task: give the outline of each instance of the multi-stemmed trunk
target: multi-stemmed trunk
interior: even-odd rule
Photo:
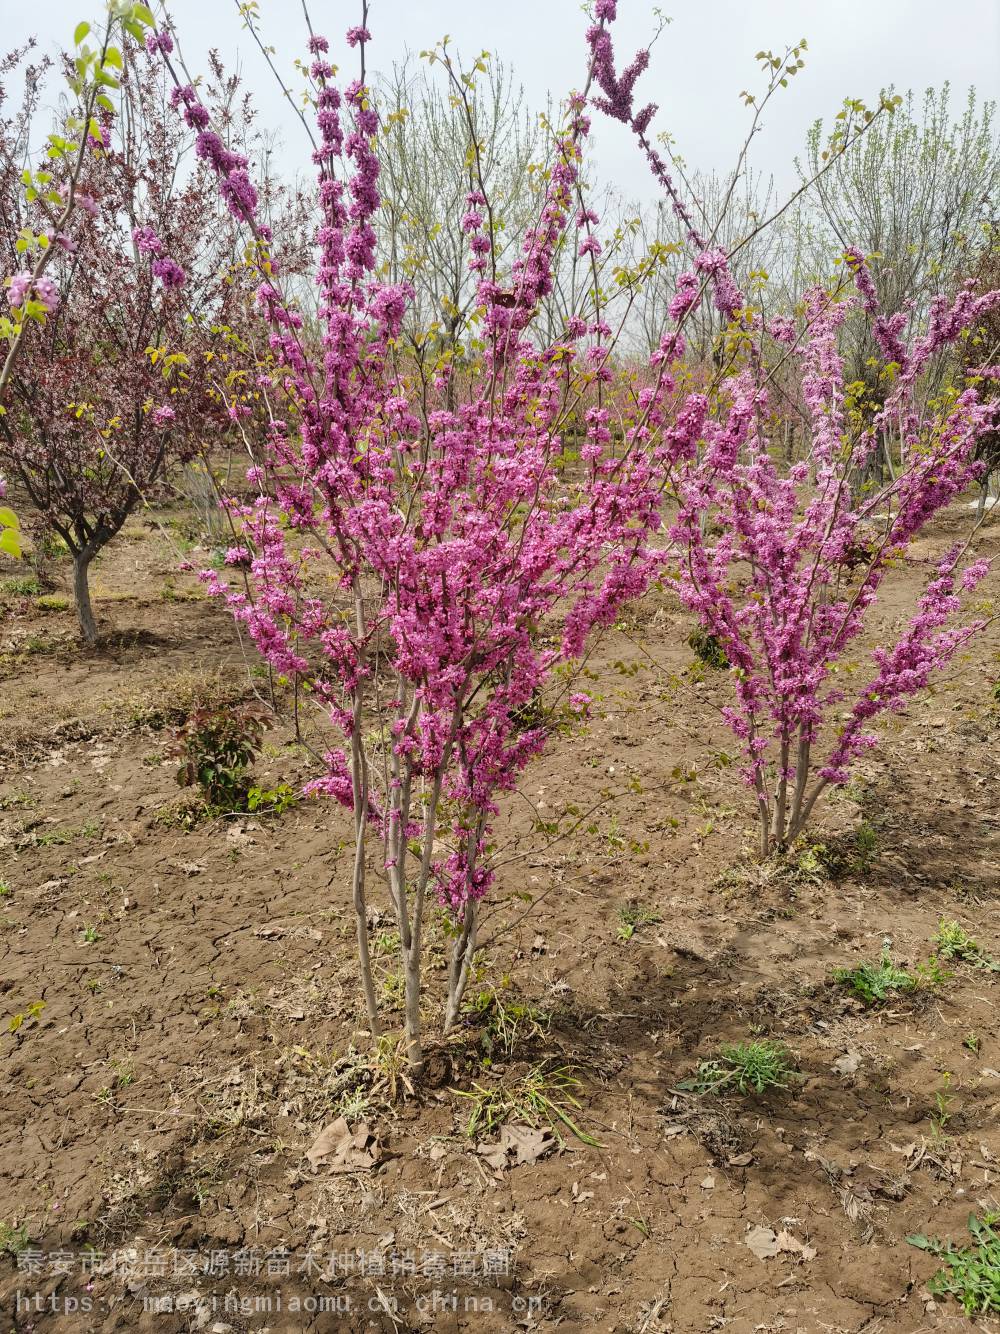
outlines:
[[[412,1073],[420,1074],[424,1063],[422,1020],[422,956],[427,894],[430,887],[445,775],[461,725],[461,712],[456,710],[451,736],[447,739],[431,786],[418,797],[414,790],[415,772],[408,758],[398,755],[393,745],[386,760],[387,800],[383,846],[390,896],[396,920],[404,995],[404,1036],[407,1063]],[[355,831],[353,890],[361,980],[372,1036],[381,1036],[382,1029],[372,967],[367,916],[365,858],[371,799],[371,762],[364,749],[366,707],[362,685],[358,686],[352,705],[351,768]],[[476,949],[477,905],[471,897],[458,912],[458,931],[452,947],[443,1027],[446,1034],[454,1027],[460,1013]],[[466,834],[466,856],[469,867],[474,866],[486,816],[482,816]],[[413,735],[421,707],[418,695],[398,715],[405,735]],[[422,829],[416,848],[412,847],[408,834],[418,802],[423,806]],[[364,626],[363,606],[356,590],[356,617],[358,626]],[[397,700],[406,698],[405,682],[396,681]]]
[[[780,747],[778,772],[773,791],[769,795],[762,775],[758,774],[755,781],[758,803],[761,836],[760,851],[763,858],[786,850],[801,835],[828,780],[819,777],[809,790],[811,742],[804,729],[800,728],[796,739],[790,732],[783,736]],[[793,776],[788,775],[793,743],[795,747],[795,760]]]

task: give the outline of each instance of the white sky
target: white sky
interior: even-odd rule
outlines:
[[[848,94],[873,101],[883,85],[919,90],[951,80],[956,110],[971,83],[986,98],[1000,90],[1000,0],[962,0],[958,5],[926,0],[661,0],[661,9],[673,19],[653,51],[652,65],[639,86],[640,105],[651,99],[661,106],[653,129],[670,131],[689,167],[724,170],[733,163],[750,117],[739,98],[740,89],[761,87],[754,55],[760,48],[779,50],[805,36],[809,43],[805,68],[775,100],[755,144],[751,166],[775,177],[782,192],[795,182],[793,159],[802,149],[807,128],[817,116],[831,117]],[[371,0],[369,58],[374,67],[388,68],[409,50],[415,53],[449,33],[453,49],[472,57],[484,48],[503,58],[523,84],[528,106],[542,106],[548,92],[558,99],[582,81],[586,53],[583,36],[587,20],[575,0]],[[280,129],[288,151],[286,162],[291,171],[308,163],[303,136],[237,14],[235,0],[172,0],[171,9],[191,72],[204,68],[204,51],[217,46],[230,68],[237,60],[267,123]],[[101,0],[0,0],[0,46],[7,50],[33,32],[47,51],[68,43],[77,20],[101,14]],[[626,198],[652,197],[646,170],[624,130],[595,116],[596,174]],[[299,0],[260,0],[261,23],[294,87],[293,59],[303,51],[305,32]],[[360,17],[358,0],[309,0],[314,27],[330,37],[333,57],[350,70],[354,58],[342,41],[343,31]],[[614,29],[618,51],[626,59],[655,26],[650,0],[619,0],[620,18]]]

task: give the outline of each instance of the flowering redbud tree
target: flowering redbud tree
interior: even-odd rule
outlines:
[[[985,623],[980,618],[954,625],[962,599],[988,571],[986,560],[967,558],[968,542],[945,553],[901,636],[872,650],[870,676],[860,688],[847,686],[845,657],[866,629],[884,579],[929,520],[978,477],[977,444],[997,423],[996,404],[982,402],[974,384],[999,372],[986,366],[947,393],[941,410],[927,410],[920,380],[934,354],[973,331],[1000,302],[1000,292],[976,296],[971,285],[931,304],[924,332],[904,341],[909,312],[883,316],[864,256],[851,249],[844,258],[857,295],[815,288],[804,295],[798,319],[761,320],[732,281],[727,253],[711,247],[694,227],[660,157],[645,138],[655,107],[633,108],[633,88],[649,57],[644,51],[618,75],[608,26],[615,16],[615,0],[597,0],[596,13],[605,21],[589,30],[600,109],[631,127],[685,226],[695,254],[693,267],[678,283],[670,314],[682,323],[706,283],[729,324],[730,345],[742,349],[710,392],[687,394],[672,425],[682,461],[670,467],[677,508],[670,531],[680,556],[676,588],[728,657],[737,699],[723,714],[745,750],[745,777],[757,795],[762,856],[784,848],[801,834],[824,788],[847,782],[852,761],[877,742],[871,723],[884,712],[901,710]],[[770,392],[775,347],[779,362],[797,361],[810,432],[809,459],[782,471],[770,433],[775,424]],[[845,380],[840,334],[847,319],[866,319],[881,357],[882,402],[866,403]],[[853,483],[890,429],[902,439],[904,466],[896,480],[856,493]]]
[[[102,104],[88,126],[88,152],[73,168],[74,225],[70,233],[50,225],[55,203],[70,187],[34,174],[35,187],[22,199],[18,149],[25,127],[0,138],[0,186],[4,213],[15,221],[0,238],[0,256],[21,359],[8,378],[6,411],[0,419],[0,463],[34,505],[40,527],[59,534],[73,558],[75,601],[83,639],[93,645],[98,635],[88,586],[92,561],[148,495],[172,459],[190,456],[202,441],[230,424],[212,360],[233,369],[237,325],[247,296],[241,289],[242,266],[233,267],[235,227],[217,203],[214,179],[206,169],[190,172],[183,166],[191,137],[180,122],[162,116],[164,71],[129,37],[114,66],[126,115],[114,118]],[[49,262],[44,274],[21,266],[24,235],[34,236]],[[234,135],[246,128],[238,114],[230,119]],[[219,91],[229,105],[231,87]]]
[[[325,38],[310,38],[320,225],[316,237],[320,346],[310,344],[302,317],[283,292],[279,250],[256,217],[257,197],[244,159],[226,148],[192,86],[178,77],[174,101],[197,134],[196,152],[217,171],[224,200],[255,236],[259,312],[270,328],[272,414],[268,450],[248,471],[258,499],[228,506],[241,535],[226,559],[239,577],[202,576],[227,601],[273,669],[306,689],[332,725],[323,775],[309,785],[353,811],[355,840],[352,881],[363,989],[373,1034],[382,1026],[369,955],[367,853],[373,839],[396,919],[405,989],[405,1041],[410,1064],[422,1066],[421,962],[428,903],[437,900],[454,922],[444,1028],[456,1022],[477,941],[478,908],[496,876],[491,830],[499,801],[547,740],[532,705],[556,665],[578,657],[592,628],[607,624],[648,579],[647,537],[658,527],[662,466],[651,445],[658,404],[648,390],[632,426],[614,442],[605,394],[612,332],[600,315],[573,316],[556,344],[539,343],[531,334],[540,303],[550,289],[555,248],[568,242],[595,256],[594,215],[576,208],[581,154],[588,130],[584,95],[571,99],[542,206],[508,273],[497,272],[487,193],[474,174],[462,219],[476,280],[483,354],[475,373],[450,397],[447,367],[415,394],[400,352],[400,332],[412,294],[407,286],[381,280],[374,222],[379,205],[378,118],[364,81],[365,25],[346,34],[361,55],[361,76],[342,90],[335,86]],[[588,393],[584,446],[572,467],[559,432]],[[174,70],[172,39],[166,32],[154,39]],[[569,707],[583,711],[588,701],[577,694]]]

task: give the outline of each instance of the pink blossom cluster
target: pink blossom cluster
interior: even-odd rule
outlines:
[[[10,307],[21,308],[28,299],[33,289],[35,298],[50,314],[55,311],[59,303],[59,291],[54,281],[43,273],[36,280],[30,272],[25,271],[14,274],[9,280],[7,287],[7,296]]]
[[[805,330],[798,346],[795,321],[779,316],[766,327],[744,307],[724,250],[710,247],[694,226],[662,160],[644,137],[652,110],[633,110],[634,85],[649,56],[644,51],[619,75],[607,26],[615,17],[615,0],[601,0],[588,35],[599,108],[631,128],[685,228],[694,253],[694,271],[680,275],[669,314],[679,325],[701,300],[700,280],[711,284],[717,309],[748,331],[749,356],[715,396],[689,392],[664,434],[675,450],[670,466],[678,508],[670,532],[679,554],[675,586],[728,656],[737,700],[723,714],[744,748],[746,779],[758,796],[764,853],[797,837],[826,785],[846,783],[852,761],[877,741],[868,726],[882,712],[901,709],[984,623],[951,624],[962,606],[958,591],[971,592],[990,567],[983,559],[961,566],[965,552],[957,548],[944,557],[898,642],[873,650],[874,673],[860,691],[847,691],[841,670],[846,652],[862,634],[884,578],[926,523],[977,477],[976,442],[998,424],[998,405],[982,403],[973,387],[960,392],[942,419],[921,406],[915,388],[930,359],[1000,303],[1000,292],[977,297],[971,286],[931,302],[925,331],[907,340],[910,311],[884,316],[864,257],[853,248],[845,253],[859,295],[843,301],[818,288],[805,294]],[[811,426],[810,461],[781,470],[770,448],[771,409],[761,335],[764,331],[780,344],[794,345]],[[868,320],[892,387],[870,421],[850,418],[838,334],[845,321],[857,314]],[[873,491],[859,492],[855,479],[893,431],[906,461],[897,478]],[[678,332],[663,336],[661,369],[676,352]]]
[[[270,253],[257,293],[257,310],[269,326],[270,380],[282,388],[295,423],[271,417],[266,467],[249,474],[262,491],[255,503],[229,503],[242,536],[225,561],[244,576],[238,584],[212,570],[202,575],[210,591],[224,597],[276,673],[306,682],[344,742],[329,749],[326,774],[309,786],[365,814],[382,836],[386,869],[401,874],[409,841],[446,811],[451,847],[426,853],[440,899],[457,910],[484,895],[493,878],[490,829],[499,799],[547,739],[528,708],[558,661],[579,655],[592,628],[610,623],[625,600],[640,594],[649,579],[648,537],[658,527],[663,465],[648,445],[660,419],[668,379],[645,399],[642,425],[615,446],[607,406],[588,410],[583,476],[567,480],[562,434],[566,377],[577,362],[576,338],[611,334],[601,320],[572,321],[568,341],[541,347],[530,334],[540,301],[552,290],[554,254],[572,222],[581,148],[589,127],[582,97],[573,99],[539,217],[526,233],[506,286],[484,273],[492,242],[483,227],[487,201],[481,187],[469,191],[462,226],[472,239],[485,347],[483,373],[457,395],[448,395],[448,369],[440,370],[425,402],[416,401],[397,370],[395,350],[412,292],[379,277],[374,220],[379,207],[378,118],[362,83],[334,87],[326,39],[312,37],[318,208],[316,288],[322,336],[319,348],[305,339],[302,318],[283,294]],[[204,143],[215,144],[192,89],[182,87],[175,98]],[[381,766],[359,762],[358,753],[374,727],[386,742]],[[224,187],[233,170],[208,149]],[[577,693],[570,707],[582,715],[590,698]],[[244,218],[256,228],[249,195]]]
[[[726,719],[745,749],[745,778],[756,790],[768,839],[782,843],[798,834],[824,786],[847,782],[851,762],[877,740],[867,726],[881,712],[900,709],[983,623],[977,620],[957,630],[948,624],[960,607],[955,582],[970,591],[989,568],[980,560],[959,571],[960,551],[948,554],[898,643],[873,651],[875,674],[851,700],[838,667],[862,633],[884,577],[928,520],[976,478],[975,443],[996,421],[995,407],[980,403],[973,389],[960,394],[943,424],[922,416],[912,406],[909,380],[902,376],[870,423],[853,429],[848,417],[838,331],[856,303],[816,290],[807,295],[808,331],[799,348],[803,393],[812,424],[811,451],[815,476],[803,462],[783,473],[768,447],[769,400],[760,375],[748,368],[728,382],[725,409],[711,416],[707,398],[689,398],[687,458],[701,462],[677,473],[679,508],[671,533],[682,553],[676,582],[683,599],[725,651],[732,668],[737,704],[724,710]],[[858,497],[851,477],[874,449],[890,423],[901,423],[908,464],[895,481]],[[934,332],[892,350],[914,371],[963,327],[950,319],[954,306],[933,324]],[[846,703],[849,712],[832,737],[821,730]],[[869,276],[864,264],[857,264],[858,284],[865,302]]]

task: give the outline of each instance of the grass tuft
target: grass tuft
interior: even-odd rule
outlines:
[[[758,1039],[747,1042],[724,1044],[719,1050],[718,1057],[700,1063],[694,1075],[677,1086],[702,1095],[736,1091],[742,1095],[763,1093],[770,1089],[787,1089],[792,1081],[798,1077],[789,1051],[782,1043],[768,1039]]]

